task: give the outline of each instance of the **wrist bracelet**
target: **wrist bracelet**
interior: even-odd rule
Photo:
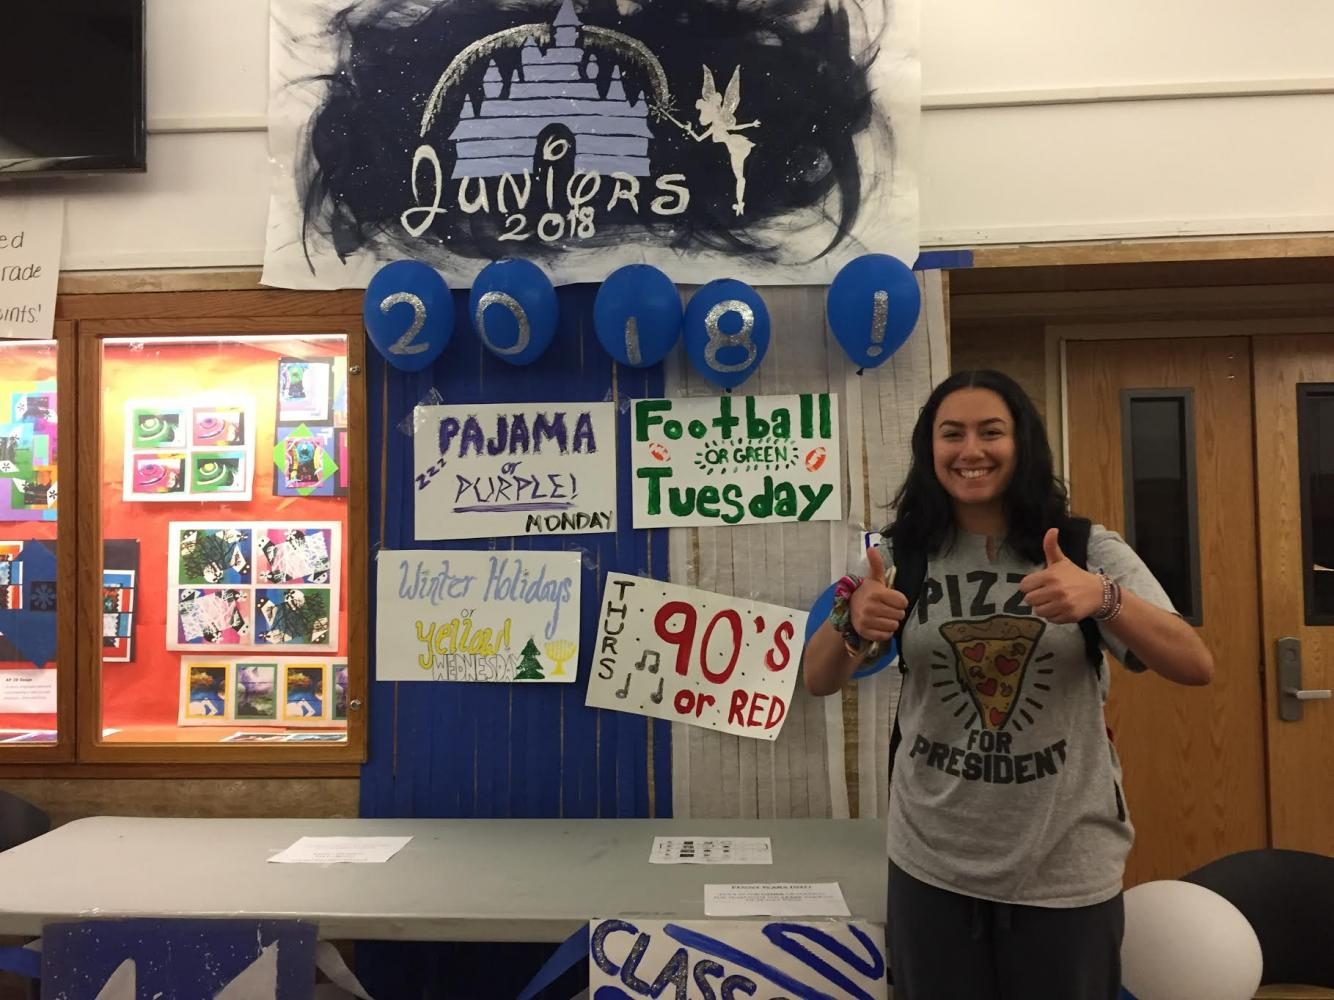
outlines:
[[[864,582],[860,576],[846,575],[835,584],[833,606],[829,615],[830,624],[842,635],[845,648],[851,655],[860,652],[863,642],[862,638],[857,634],[851,622],[850,611],[850,601],[852,593]]]
[[[1123,605],[1122,589],[1119,583],[1112,580],[1104,573],[1100,573],[1103,586],[1103,598],[1100,607],[1092,615],[1095,621],[1106,623],[1113,621],[1121,612]]]

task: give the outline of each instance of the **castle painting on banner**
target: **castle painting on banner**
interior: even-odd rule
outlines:
[[[557,283],[601,280],[618,264],[642,262],[662,267],[679,283],[702,283],[724,273],[757,284],[822,284],[855,256],[880,251],[911,262],[917,254],[916,146],[920,103],[916,0],[534,0],[498,4],[461,0],[276,0],[272,3],[270,141],[274,165],[264,282],[288,288],[363,287],[384,262],[407,257],[431,264],[455,287],[467,287],[487,261],[517,255],[539,263]]]

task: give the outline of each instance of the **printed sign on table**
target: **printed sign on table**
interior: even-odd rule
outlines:
[[[589,706],[641,714],[770,741],[778,738],[795,683],[807,613],[774,605],[743,600],[626,574],[608,573],[599,616],[599,635],[585,704]]]
[[[633,404],[632,453],[635,528],[840,520],[842,493],[837,396],[826,394],[636,400]]]
[[[574,552],[400,550],[380,552],[378,559],[376,674],[378,680],[574,682],[579,660],[580,553]]]
[[[715,996],[778,997],[843,997],[882,1000],[887,997],[886,964],[883,929],[863,921],[832,922],[695,920],[670,922],[657,920],[606,918],[589,922],[589,996],[597,1000],[632,1000],[666,995],[693,1000],[710,1000]]]
[[[418,406],[414,412],[415,536],[419,539],[461,539],[616,531],[616,460],[614,403],[523,403],[469,406]]]

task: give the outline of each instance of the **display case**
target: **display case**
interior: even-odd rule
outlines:
[[[73,428],[60,421],[61,366],[71,348],[65,335],[60,340],[0,342],[0,755],[0,760],[68,760],[72,755],[72,670],[59,668],[60,662],[74,663],[69,625],[73,620],[72,580],[73,554],[61,540],[61,509],[73,502],[72,481],[74,447]]]

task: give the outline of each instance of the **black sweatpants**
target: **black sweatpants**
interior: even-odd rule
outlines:
[[[1059,909],[994,903],[932,887],[889,864],[887,945],[895,1000],[1116,1000],[1120,994],[1120,949],[1124,927],[1123,896],[1093,906]]]

